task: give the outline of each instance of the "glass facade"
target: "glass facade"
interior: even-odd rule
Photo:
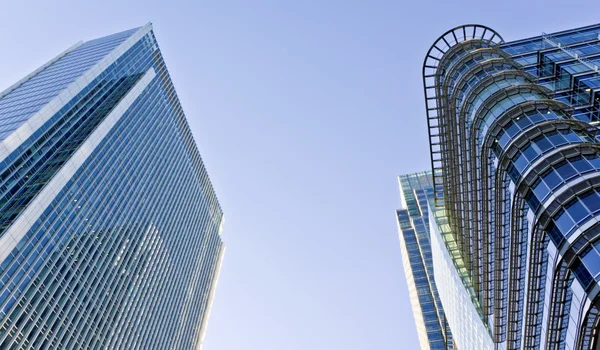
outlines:
[[[220,237],[223,215],[187,123],[152,30],[149,25],[75,45],[0,95],[0,349],[100,349],[197,348],[201,344],[224,250]]]
[[[456,349],[470,349],[493,350],[494,345],[488,329],[481,319],[476,299],[473,298],[472,290],[465,288],[460,261],[456,261],[447,247],[440,230],[443,226],[446,219],[443,215],[443,211],[436,210],[435,207],[431,207],[429,220],[430,224],[432,257],[434,274],[434,278],[437,283],[441,302],[446,311],[447,322],[450,329],[458,335],[455,339]]]
[[[399,176],[399,183],[403,209],[397,210],[397,219],[400,237],[400,244],[405,272],[407,278],[413,311],[415,318],[421,349],[454,349],[452,337],[436,287],[432,258],[432,253],[427,200],[432,195],[431,172]]]
[[[426,249],[431,250],[434,280],[457,349],[600,349],[600,140],[600,24],[506,43],[495,30],[479,25],[464,25],[445,32],[433,45],[425,58],[423,74],[432,166],[430,193],[428,197],[431,233]]]

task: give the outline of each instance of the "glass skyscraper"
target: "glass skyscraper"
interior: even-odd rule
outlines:
[[[448,326],[435,284],[432,260],[431,242],[427,201],[432,195],[431,172],[399,176],[399,180],[402,209],[397,210],[397,219],[400,235],[400,245],[403,258],[403,263],[411,297],[413,312],[417,326],[418,337],[423,349],[453,349],[451,332]]]
[[[412,192],[422,191],[426,194],[430,228],[426,248],[420,247],[421,255],[430,250],[434,282],[425,286],[434,297],[438,293],[443,316],[438,312],[437,324],[448,323],[456,349],[600,349],[600,133],[600,24],[505,43],[499,33],[482,25],[466,25],[449,30],[435,41],[425,58],[423,73],[432,165],[431,183],[422,174],[409,175],[422,179],[420,185],[409,184]],[[413,271],[408,280],[422,276]],[[416,306],[423,304],[410,293]],[[404,251],[405,260],[415,254]],[[422,258],[428,272],[428,258]],[[401,223],[402,236],[407,236]]]
[[[149,25],[75,45],[0,94],[0,349],[189,349],[200,348],[224,250],[220,237],[223,215],[187,123],[152,30]]]

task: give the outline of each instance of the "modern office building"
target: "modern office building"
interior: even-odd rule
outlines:
[[[432,165],[431,192],[428,196],[430,245],[435,284],[428,284],[434,296],[436,288],[456,349],[600,349],[600,148],[600,73],[600,24],[506,43],[498,32],[480,25],[465,25],[450,30],[437,39],[426,56],[423,73]]]
[[[187,123],[152,30],[149,25],[75,45],[0,94],[0,349],[191,349],[200,348],[224,250],[220,237],[223,215]]]
[[[429,229],[428,198],[432,196],[432,174],[424,173],[405,175],[399,177],[400,192],[402,209],[397,210],[397,219],[400,235],[400,244],[405,272],[407,279],[413,312],[417,326],[417,333],[423,349],[453,349],[452,337],[439,297],[435,283],[432,259],[431,242]]]

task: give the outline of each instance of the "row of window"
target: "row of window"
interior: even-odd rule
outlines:
[[[556,35],[556,39],[563,45],[571,45],[574,43],[588,41],[597,39],[600,34],[600,28],[596,27],[580,30],[564,34]]]
[[[546,97],[535,91],[524,91],[526,92],[521,92],[511,95],[505,97],[496,102],[492,108],[484,114],[479,131],[480,139],[483,139],[489,129],[499,117],[509,109],[523,102],[528,101],[544,99]]]
[[[559,65],[560,67],[571,75],[580,74],[584,72],[593,72],[593,70],[589,65],[589,64],[594,65],[598,65],[600,64],[600,60],[596,58],[597,59],[590,59],[588,62],[590,63],[585,63],[578,61],[566,63]]]
[[[498,158],[502,152],[511,141],[532,125],[537,124],[545,120],[564,119],[565,117],[563,113],[558,111],[546,109],[540,110],[541,109],[536,109],[519,116],[505,124],[497,136],[497,140],[493,147],[494,152]]]
[[[462,63],[461,67],[455,68],[453,75],[450,77],[446,77],[445,80],[449,82],[447,83],[448,87],[449,94],[451,94],[455,84],[460,78],[464,73],[477,64],[482,61],[489,60],[487,59],[502,57],[498,53],[490,52],[486,52],[472,56],[468,61]]]
[[[542,49],[544,44],[541,39],[535,39],[528,42],[523,42],[523,43],[503,45],[501,49],[508,53],[512,55],[516,55],[522,53],[533,51],[537,51]]]
[[[542,155],[550,150],[566,144],[579,143],[590,141],[589,137],[569,129],[562,130],[555,130],[538,136],[531,140],[525,148],[516,153],[509,167],[508,173],[515,183],[517,183],[526,169]]]
[[[508,53],[512,55],[516,55],[528,52],[541,50],[554,47],[554,45],[546,42],[541,38],[537,38],[529,41],[513,44],[509,43],[502,46],[501,48]],[[563,34],[555,35],[553,39],[564,45],[573,45],[574,43],[588,41],[597,39],[600,32],[600,28],[597,27],[584,30],[571,32]]]
[[[442,84],[447,78],[444,73],[449,71],[452,69],[453,65],[457,63],[460,59],[471,51],[475,49],[481,48],[481,42],[472,42],[470,46],[464,46],[459,50],[453,50],[451,54],[446,53],[444,59],[445,57],[445,66],[438,67],[438,69],[441,69],[443,73],[440,76]]]
[[[481,105],[493,94],[507,87],[512,86],[524,84],[529,82],[523,77],[518,76],[504,79],[495,82],[491,84],[481,91],[473,101],[473,102],[469,107],[467,111],[467,123],[469,126],[475,118],[475,113],[477,113]]]
[[[11,200],[13,204],[9,207],[4,207],[0,216],[0,234],[20,212],[66,160],[70,155],[95,127],[129,89],[140,78],[138,73],[125,78],[126,74],[135,73],[136,69],[130,68],[126,65],[118,65],[119,69],[106,69],[94,83],[96,88],[91,89],[88,94],[78,94],[77,103],[49,130],[48,138],[35,143],[36,147],[32,147],[20,157],[27,160],[7,168],[3,169],[2,177],[4,181],[0,187],[0,208]],[[144,56],[141,51],[135,47],[131,49],[139,52],[135,64],[148,67],[151,61],[138,59]],[[120,59],[116,62],[127,62]]]
[[[600,212],[600,193],[592,189],[586,193],[578,196],[573,199],[553,217],[554,223],[563,237],[568,237],[582,224]]]
[[[83,73],[104,57],[127,38],[126,36],[117,36],[110,40],[88,44],[84,44],[75,50],[69,53],[40,72],[8,94],[0,99],[0,122],[6,119],[7,123],[3,123],[4,128],[0,132],[0,139],[4,138],[12,131],[16,130],[21,124],[63,90],[67,86]],[[8,120],[17,121],[9,125]]]
[[[585,174],[594,171],[600,170],[600,157],[597,153],[590,155],[579,155],[562,161],[554,165],[543,173],[540,178],[532,185],[532,190],[539,202],[544,202],[549,195],[566,182],[576,177],[580,177]]]
[[[459,115],[464,99],[468,93],[470,91],[484,78],[494,73],[515,68],[511,64],[504,62],[497,62],[490,65],[485,65],[479,70],[475,72],[471,75],[463,86],[458,91],[454,91],[455,98],[456,104],[456,114]]]
[[[446,337],[451,338],[451,334],[446,334],[441,326],[440,317],[445,317],[433,277],[433,265],[431,249],[429,238],[427,208],[427,197],[432,195],[432,189],[424,190],[423,187],[430,184],[431,178],[422,176],[418,178],[400,177],[405,200],[407,205],[407,210],[399,211],[398,216],[409,258],[412,268],[413,277],[419,300],[419,304],[424,321],[425,332],[432,349],[446,349]],[[424,184],[416,179],[427,180]]]

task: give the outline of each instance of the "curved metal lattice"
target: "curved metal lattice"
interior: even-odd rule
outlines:
[[[503,38],[495,31],[485,26],[474,24],[467,24],[450,30],[445,33],[436,40],[429,50],[425,58],[423,66],[423,79],[427,118],[430,142],[430,151],[433,175],[433,180],[435,199],[435,204],[443,204],[443,169],[442,160],[443,154],[441,142],[442,134],[444,127],[444,120],[441,118],[443,113],[440,108],[441,104],[439,101],[439,77],[443,75],[445,68],[440,66],[441,58],[453,47],[462,42],[475,39],[483,40],[487,42],[491,45],[496,45],[504,42]]]

